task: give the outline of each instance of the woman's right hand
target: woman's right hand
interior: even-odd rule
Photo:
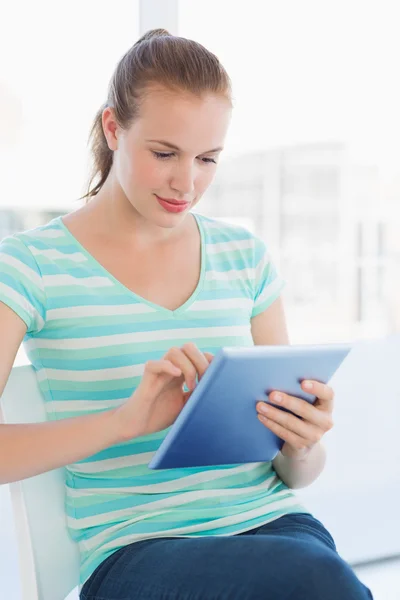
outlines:
[[[191,342],[183,345],[182,348],[171,347],[161,360],[146,362],[144,371],[141,381],[135,391],[125,404],[114,411],[121,428],[121,436],[123,441],[162,430],[172,425],[191,395],[196,385],[196,376],[201,379],[213,358],[213,354],[206,352],[201,352],[195,344]],[[189,392],[183,392],[183,386],[185,382]]]

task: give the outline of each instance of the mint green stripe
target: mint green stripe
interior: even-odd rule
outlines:
[[[57,352],[57,359],[80,360],[114,356],[133,355],[150,352],[156,353],[168,350],[171,346],[178,345],[182,345],[188,341],[187,338],[181,338],[177,337],[169,340],[164,340],[156,342],[152,342],[133,344],[125,344],[98,348],[94,348],[79,350],[73,349],[69,350],[61,349],[41,349],[33,350],[31,354],[33,359],[39,359],[54,358]],[[219,337],[191,338],[195,343],[204,347],[217,347],[243,345],[248,345],[248,336],[227,336],[225,337]]]
[[[135,378],[125,378],[117,380],[94,381],[89,382],[73,381],[60,381],[49,378],[48,381],[50,388],[55,391],[72,390],[70,391],[79,390],[79,392],[92,391],[105,391],[125,389],[132,387],[132,383]],[[139,381],[139,377],[135,379]]]
[[[229,261],[233,263],[237,261],[245,259],[247,262],[251,262],[254,251],[252,247],[246,249],[230,250],[225,250],[209,256],[212,256],[213,264],[218,265],[225,262]],[[230,268],[236,268],[233,264]]]
[[[103,327],[106,319],[108,326],[124,324],[128,322],[131,324],[137,323],[141,325],[147,323],[160,322],[160,314],[156,312],[152,313],[125,315],[99,316],[94,317],[90,316],[84,316],[76,318],[68,318],[56,319],[49,321],[49,330],[55,330],[64,328],[91,327]],[[241,316],[248,316],[249,311],[242,307],[239,308],[231,307],[228,309],[190,310],[190,316],[194,318],[203,320],[211,318],[217,325],[219,317],[225,320],[231,318],[237,319]],[[172,320],[171,325],[174,325]]]
[[[5,262],[1,262],[1,272],[6,274],[10,276],[11,278],[16,279],[28,290],[32,288],[38,291],[38,287],[33,283],[31,279],[26,276],[22,269],[18,269],[18,267],[12,266]],[[25,265],[19,259],[15,259],[21,264],[21,268]],[[33,274],[34,272],[28,264],[28,266]],[[18,289],[15,290],[18,291]]]
[[[139,323],[142,325],[145,323],[151,323],[155,321],[160,321],[160,316],[158,312],[153,313],[149,313],[126,315],[116,314],[112,315],[96,316],[69,317],[58,319],[52,319],[49,323],[49,330],[55,330],[65,328],[89,327],[89,328],[98,326],[101,327],[107,322],[107,326],[119,325],[129,322],[130,324]]]
[[[68,298],[77,296],[78,297],[84,297],[90,294],[100,295],[104,297],[120,295],[120,290],[116,291],[115,286],[100,286],[88,287],[76,284],[64,285],[55,284],[53,285],[48,285],[46,291],[49,299],[63,297]]]
[[[180,511],[179,506],[172,511],[168,510],[166,514],[157,515],[149,520],[153,523],[161,523],[166,524],[168,528],[177,527],[182,520],[188,521],[199,522],[203,519],[209,519],[210,511],[212,507],[212,514],[213,518],[220,518],[225,517],[228,510],[230,516],[234,516],[243,512],[243,506],[240,502],[240,498],[230,499],[240,503],[222,506],[218,503],[218,499],[213,499],[207,498],[207,508],[201,508],[201,503],[194,503],[193,509],[186,506]],[[264,499],[264,497],[257,500],[248,499],[246,503],[246,511],[254,510],[262,506],[266,507],[270,504],[276,502],[275,498]],[[282,494],[279,500],[283,500],[291,496],[291,494]],[[230,497],[228,496],[221,502],[227,502]],[[192,502],[189,506],[192,507]]]

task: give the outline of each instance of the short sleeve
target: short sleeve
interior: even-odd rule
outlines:
[[[17,236],[11,236],[4,239],[0,244],[0,301],[10,307],[26,324],[28,333],[32,334],[37,333],[43,328],[45,319],[45,296],[42,278],[37,262],[28,248]]]
[[[251,317],[254,317],[269,307],[279,296],[287,282],[279,275],[266,245],[261,239],[255,236],[254,241],[254,302]]]

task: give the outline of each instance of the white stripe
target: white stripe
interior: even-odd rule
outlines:
[[[244,232],[248,234],[250,233],[249,229],[244,226],[239,224],[235,221],[230,222],[226,220],[226,218],[213,217],[205,222],[205,228],[212,228],[217,229],[223,232],[232,233],[232,229],[235,232]]]
[[[116,458],[105,459],[81,463],[76,463],[68,465],[71,470],[75,473],[87,474],[100,473],[117,469],[131,467],[135,467],[141,465],[147,465],[154,456],[155,452],[142,452],[138,454],[131,454],[127,456],[123,456]],[[121,489],[121,493],[125,493],[125,488]]]
[[[206,276],[207,281],[213,280],[224,281],[230,282],[239,279],[246,279],[253,280],[256,276],[256,270],[253,268],[246,268],[238,270],[234,269],[228,271],[224,271],[220,272],[211,270],[207,271]]]
[[[274,297],[284,285],[286,283],[279,276],[273,282],[267,285],[254,304],[255,308],[261,304],[271,297]]]
[[[44,322],[41,316],[38,312],[33,305],[30,304],[26,298],[7,285],[0,282],[0,290],[3,294],[22,308],[30,315],[32,319],[37,325],[38,329],[42,329],[44,325]]]
[[[116,539],[108,543],[103,544],[113,533],[122,531],[120,522],[113,526],[108,527],[106,531],[85,540],[85,551],[90,551],[100,545],[102,553],[114,548],[124,546],[130,543],[146,538],[170,537],[174,535],[194,533],[237,524],[257,518],[287,507],[299,505],[299,499],[295,496],[279,499],[280,492],[277,492],[275,501],[245,512],[224,517],[203,523],[190,526],[186,525],[162,531],[143,534],[132,534],[124,536],[120,536]],[[143,515],[140,518],[128,519],[124,522],[124,528],[143,519]],[[156,516],[165,514],[168,511],[160,511],[151,516]],[[273,521],[276,517],[266,520],[266,522]]]
[[[138,454],[132,454],[115,458],[96,460],[98,461],[89,461],[81,463],[68,464],[68,468],[75,472],[87,474],[97,473],[124,468],[132,467],[149,464],[155,453],[153,450],[152,452],[141,452]],[[261,475],[276,475],[272,467],[272,463],[252,463],[252,471],[258,471],[257,478]],[[201,489],[194,492],[202,495],[206,490],[202,489],[204,482],[203,480],[200,485]],[[228,471],[223,471],[223,476],[231,476],[233,469]],[[155,484],[145,487],[151,487],[151,494],[154,494],[154,487],[160,484]],[[127,487],[119,488],[121,493],[125,494]],[[140,486],[141,496],[143,493],[143,486]],[[110,477],[117,481],[111,473]],[[188,487],[195,485],[192,482]],[[112,492],[115,493],[115,487]],[[157,493],[163,493],[158,490]]]
[[[50,412],[62,414],[66,412],[70,413],[85,412],[91,412],[95,410],[104,410],[117,407],[126,402],[127,398],[124,398],[116,400],[104,400],[98,401],[82,400],[60,401],[46,401],[46,407]]]
[[[160,330],[148,332],[135,332],[124,334],[120,334],[105,336],[65,339],[66,338],[54,339],[45,339],[37,338],[27,341],[26,346],[29,349],[36,349],[41,348],[52,349],[75,350],[113,346],[128,344],[135,344],[149,342],[157,342],[178,339],[191,340],[205,338],[234,337],[247,336],[249,330],[247,324],[242,326],[227,326],[203,328],[195,328],[164,330]]]
[[[243,250],[251,248],[254,248],[254,239],[245,239],[243,240],[230,240],[225,242],[207,243],[207,254],[215,254],[232,252],[238,250]]]
[[[124,519],[135,514],[139,513],[137,520],[141,520],[145,516],[153,515],[156,511],[177,508],[182,505],[187,505],[200,499],[224,498],[251,494],[255,494],[263,490],[267,491],[279,485],[280,481],[277,476],[271,472],[270,476],[260,484],[243,488],[225,489],[201,490],[185,492],[175,496],[160,500],[133,506],[125,509],[110,511],[92,516],[77,519],[71,518],[70,525],[73,529],[77,529],[96,526],[101,522],[102,525],[113,522],[117,519]],[[186,506],[190,510],[190,506]],[[196,506],[192,509],[196,510]],[[131,519],[127,520],[131,523]]]
[[[29,244],[29,248],[33,255],[43,257],[52,260],[69,260],[76,263],[87,262],[87,258],[80,252],[69,253],[63,252],[53,248],[44,250],[39,249]]]
[[[53,309],[47,310],[47,321],[58,319],[62,319],[86,317],[107,316],[114,316],[127,315],[142,314],[156,312],[156,309],[148,305],[140,303],[135,304],[123,305],[93,305],[77,306]]]
[[[13,256],[7,255],[9,254],[0,253],[0,263],[7,264],[15,269],[20,273],[22,273],[39,288],[42,289],[43,287],[42,281],[40,276],[33,270],[24,263],[19,260]]]
[[[259,463],[250,463],[233,468],[229,470],[223,469],[216,469],[212,471],[204,471],[174,480],[155,483],[148,485],[120,487],[116,488],[98,487],[87,489],[80,489],[68,488],[68,496],[73,497],[92,496],[96,494],[114,495],[116,493],[133,494],[160,493],[173,493],[186,488],[220,479],[221,477],[232,476],[254,470],[254,469],[267,464],[261,462]],[[154,473],[149,470],[149,473]]]
[[[88,382],[119,380],[143,375],[145,363],[139,364],[120,367],[108,368],[89,370],[76,370],[58,369],[50,368],[42,369],[37,372],[37,377],[39,381],[50,380],[65,381]]]
[[[43,281],[45,285],[50,287],[71,286],[80,286],[89,288],[104,287],[111,287],[115,284],[105,276],[92,276],[80,278],[65,274],[58,274],[54,275],[43,275]]]
[[[248,298],[225,298],[220,299],[200,300],[194,302],[187,310],[190,311],[212,311],[216,310],[237,309],[247,309],[253,305],[252,299]]]
[[[263,276],[264,270],[272,263],[272,259],[271,255],[267,252],[265,252],[261,258],[255,269],[255,276],[257,281],[259,281]]]
[[[53,239],[58,238],[65,237],[65,233],[64,232],[57,229],[47,229],[41,230],[36,228],[33,232],[36,239],[36,237],[43,238],[49,238]]]

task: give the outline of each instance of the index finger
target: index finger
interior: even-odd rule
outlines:
[[[208,356],[213,356],[209,353],[205,353],[201,352],[199,348],[193,342],[189,342],[182,345],[182,350],[189,359],[193,364],[198,374],[199,381],[208,367],[211,361]]]
[[[326,384],[313,380],[304,380],[301,384],[303,390],[310,394],[315,395],[320,402],[320,405],[326,410],[332,411],[333,406],[334,402],[334,392],[332,388]],[[312,387],[309,387],[308,384],[311,384]]]

